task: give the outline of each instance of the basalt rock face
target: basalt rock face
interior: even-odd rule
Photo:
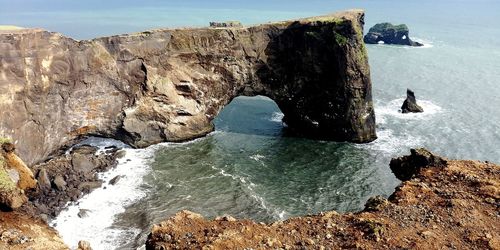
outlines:
[[[413,91],[409,89],[407,89],[407,97],[403,103],[403,104],[401,108],[402,113],[419,113],[424,112],[423,108],[419,105],[417,104],[415,95]]]
[[[102,151],[95,147],[87,145],[80,145],[72,148],[68,153],[55,157],[48,161],[34,166],[34,171],[38,180],[38,184],[37,188],[27,193],[30,201],[34,207],[37,214],[43,214],[50,218],[57,216],[67,203],[71,201],[75,202],[84,195],[97,188],[101,187],[103,183],[98,177],[98,173],[104,172],[116,166],[118,162],[116,159],[119,152],[117,148],[110,148]]]
[[[362,40],[364,15],[362,11],[355,10],[327,16],[268,24],[245,28],[210,28],[157,30],[133,34],[108,37],[85,41],[76,41],[56,33],[35,29],[0,31],[0,133],[22,143],[18,145],[18,152],[29,165],[48,158],[50,154],[84,135],[97,135],[121,139],[137,147],[143,147],[163,141],[184,141],[205,135],[213,130],[212,121],[221,109],[235,97],[242,95],[266,95],[276,102],[285,115],[284,120],[292,131],[301,136],[341,141],[368,142],[375,139],[375,118],[373,110],[370,75],[366,52]]]
[[[414,46],[423,46],[423,44],[411,40],[409,36],[409,30],[406,24],[402,24],[398,25],[394,25],[390,23],[379,23],[372,27],[364,38],[364,42],[368,44],[377,44],[380,42],[384,42],[384,44],[392,44]]]

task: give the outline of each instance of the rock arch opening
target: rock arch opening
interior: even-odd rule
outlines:
[[[222,109],[214,120],[215,131],[221,131],[225,132],[247,134],[267,136],[280,136],[284,134],[286,127],[282,120],[284,115],[283,114],[276,103],[271,99],[265,96],[238,96]]]

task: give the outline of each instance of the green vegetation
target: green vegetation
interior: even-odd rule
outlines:
[[[10,143],[11,141],[11,139],[10,138],[0,137],[0,145],[6,143]]]
[[[334,34],[336,42],[341,46],[345,46],[348,42],[348,38],[336,32]]]
[[[4,166],[5,162],[4,158],[0,154],[0,192],[5,191],[11,191],[15,189],[16,188],[16,184],[12,181]]]
[[[378,33],[382,33],[386,30],[390,30],[392,29],[396,31],[397,32],[405,32],[409,31],[409,29],[406,24],[394,25],[390,23],[379,23],[372,27],[369,31],[370,32]]]

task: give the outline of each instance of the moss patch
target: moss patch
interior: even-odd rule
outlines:
[[[5,191],[11,191],[15,189],[16,188],[16,184],[12,181],[9,175],[5,169],[4,164],[5,164],[5,160],[3,156],[0,156],[0,192]]]
[[[394,25],[390,23],[378,23],[369,30],[369,32],[380,33],[382,33],[386,31],[386,30],[390,30],[392,29],[396,31],[397,32],[405,32],[409,31],[407,25],[403,24],[398,25]]]
[[[10,138],[0,137],[0,145],[1,145],[5,143],[11,143],[11,139]]]
[[[337,43],[338,44],[342,46],[345,46],[348,42],[348,38],[336,32],[334,33],[335,39]]]

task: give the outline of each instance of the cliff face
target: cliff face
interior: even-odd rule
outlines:
[[[366,52],[362,41],[364,12],[355,10],[327,16],[262,25],[246,28],[212,28],[155,30],[135,34],[107,37],[84,41],[76,41],[56,33],[35,29],[0,31],[0,134],[24,143],[17,146],[19,154],[29,164],[46,159],[50,154],[81,136],[88,134],[119,138],[139,148],[163,141],[182,141],[205,135],[214,129],[211,122],[220,110],[235,97],[241,95],[266,95],[275,101],[283,112],[289,128],[300,136],[342,141],[367,142],[376,139],[369,70]]]

